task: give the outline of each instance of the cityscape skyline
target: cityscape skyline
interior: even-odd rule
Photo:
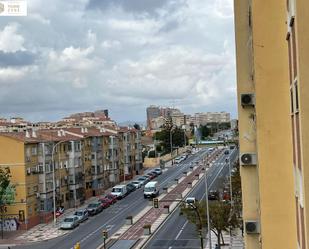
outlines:
[[[185,112],[219,111],[224,110],[236,117],[236,91],[233,12],[232,1],[221,0],[200,2],[194,0],[170,1],[158,1],[141,4],[137,2],[115,1],[114,5],[106,1],[84,0],[65,2],[59,0],[48,2],[28,0],[28,16],[3,18],[0,23],[0,116],[22,116],[29,120],[56,120],[70,113],[108,108],[116,121],[137,120],[145,120],[144,111],[149,104],[170,105],[180,108]],[[59,8],[45,8],[46,4]]]
[[[35,120],[27,119],[27,115],[25,116],[17,115],[1,116],[1,113],[0,116],[0,120],[5,118],[8,122],[11,119],[17,118],[21,118],[25,121],[36,123],[39,122],[55,122],[60,121],[64,119],[69,116],[79,113],[84,113],[93,112],[93,110],[87,110],[86,111],[70,112],[66,113],[66,114],[61,116],[59,115],[55,116],[55,118],[51,119],[43,119]],[[145,113],[145,118],[141,120],[127,119],[120,119],[114,118],[113,113],[110,109],[107,109],[109,113],[109,117],[118,124],[121,125],[127,125],[135,123],[141,124],[147,126],[147,116]],[[213,113],[218,112],[226,112],[230,114],[231,115],[231,119],[237,119],[237,115],[234,116],[233,114],[226,111],[225,110],[209,111],[206,110],[198,112],[188,112],[190,113],[185,112],[181,109],[176,107],[172,107],[164,106],[165,107],[165,108],[178,109],[187,115],[194,115],[200,113],[205,113],[209,112]],[[160,105],[159,105],[157,106],[162,107],[164,107]],[[145,108],[144,113],[145,111],[148,108]],[[153,106],[155,105],[151,105],[149,106]]]

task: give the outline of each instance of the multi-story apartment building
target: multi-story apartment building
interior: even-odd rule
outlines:
[[[166,118],[165,118],[162,116],[160,116],[160,117],[152,119],[151,122],[151,126],[153,130],[158,130],[162,128],[166,123]]]
[[[209,123],[229,123],[230,121],[230,113],[224,112],[207,112],[205,113],[196,113],[192,116],[187,117],[187,119],[186,123],[188,124],[193,123],[195,126],[206,125]]]
[[[245,243],[247,249],[254,249],[259,248],[266,249],[281,248],[290,249],[295,248],[302,249],[309,248],[308,240],[309,226],[308,212],[309,190],[309,181],[307,169],[309,150],[309,135],[305,130],[308,125],[308,87],[309,73],[307,69],[309,62],[309,30],[307,26],[309,18],[309,1],[301,0],[275,1],[277,0],[261,1],[243,0],[234,2],[236,35],[239,132],[241,171],[243,198],[243,215],[245,226]]]
[[[121,175],[124,169],[127,176],[133,176],[142,169],[142,161],[140,132],[134,129],[128,129],[112,130],[82,127],[82,128],[55,129],[20,132],[0,133],[0,167],[10,167],[12,175],[12,183],[16,185],[16,200],[14,205],[8,207],[8,214],[18,217],[20,212],[24,213],[25,220],[20,220],[21,228],[27,229],[37,224],[51,219],[54,205],[54,195],[56,207],[62,206],[66,208],[78,206],[91,196],[102,194],[104,190],[122,180]]]
[[[182,128],[184,124],[185,126],[185,120],[186,122],[185,115],[182,113],[173,113],[172,115],[171,113],[171,118],[173,125],[181,128],[181,126]]]
[[[151,125],[151,121],[152,119],[157,118],[160,116],[161,116],[160,107],[152,105],[148,107],[147,107],[146,111],[147,117],[147,127],[148,129],[152,129]]]

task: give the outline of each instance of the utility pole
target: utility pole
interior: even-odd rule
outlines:
[[[204,179],[205,183],[206,199],[206,207],[207,223],[208,234],[209,244],[209,248],[212,249],[211,236],[210,220],[209,211],[208,193],[208,189],[207,176],[207,171],[205,165],[205,161],[203,159],[204,163],[205,171]]]
[[[231,209],[230,213],[231,219],[232,217],[234,204],[233,203],[233,198],[232,183],[231,168],[230,151],[228,147],[229,154],[228,152],[228,158],[226,158],[226,163],[228,163],[229,171],[229,177],[230,193],[230,197]],[[230,226],[230,248],[232,248],[232,230]]]

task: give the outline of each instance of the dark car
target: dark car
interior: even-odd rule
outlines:
[[[100,198],[99,200],[101,203],[101,207],[102,205],[103,209],[108,208],[111,204],[112,206],[112,201],[110,199],[104,198]]]
[[[219,200],[219,193],[218,192],[214,190],[210,190],[208,193],[208,200]]]
[[[159,174],[157,173],[159,172],[157,172],[153,170],[149,173],[151,173],[155,175],[156,178]]]
[[[146,183],[148,183],[151,179],[151,177],[150,176],[146,174],[147,175],[142,176],[146,178]]]
[[[136,190],[136,186],[134,184],[130,183],[129,183],[126,185],[128,193],[130,193]]]
[[[146,175],[150,177],[150,180],[154,179],[156,176],[156,174],[151,172],[147,173]]]
[[[103,208],[100,202],[96,202],[98,203],[91,203],[87,206],[87,210],[90,216],[91,215],[95,215],[99,213],[103,210]]]
[[[109,199],[111,202],[113,204],[117,202],[117,197],[111,194],[108,194],[103,197],[104,198]]]

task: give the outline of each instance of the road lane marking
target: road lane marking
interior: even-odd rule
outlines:
[[[183,231],[185,227],[188,223],[188,222],[187,220],[184,224],[175,238],[175,240],[179,240],[178,239]]]

